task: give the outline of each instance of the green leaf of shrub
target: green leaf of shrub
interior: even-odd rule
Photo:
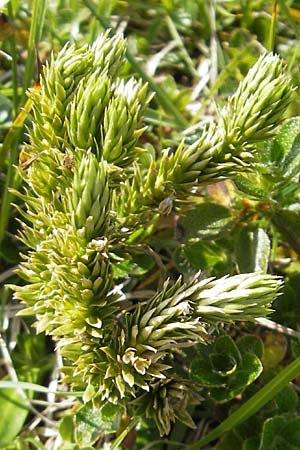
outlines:
[[[72,414],[67,414],[60,420],[59,424],[58,429],[60,435],[64,441],[70,442],[74,442],[74,415]]]
[[[176,265],[181,271],[183,267],[185,272],[189,273],[191,269],[198,270],[209,267],[212,272],[215,267],[219,274],[223,268],[227,267],[229,263],[225,248],[217,243],[215,242],[199,241],[194,243],[184,244],[176,248],[174,260]]]
[[[234,431],[230,431],[230,432],[225,433],[221,440],[217,445],[215,449],[216,450],[234,450],[232,449],[238,450],[242,450],[243,441],[242,440]]]
[[[243,442],[242,450],[259,450],[259,438],[255,436],[252,437],[248,439]]]
[[[284,209],[278,208],[271,217],[273,223],[280,232],[284,238],[294,250],[298,253],[300,252],[300,235],[299,231],[300,227],[300,215],[296,212]]]
[[[273,317],[275,322],[282,323],[287,326],[294,328],[296,327],[300,321],[299,294],[300,276],[299,269],[289,276],[285,276],[285,281],[282,293],[282,295],[275,301],[274,306],[275,311]],[[299,355],[298,351],[295,357]],[[298,340],[294,342],[300,342]]]
[[[261,228],[257,228],[253,229],[248,227],[242,229],[239,234],[236,244],[236,257],[240,273],[261,272],[259,271],[266,272],[268,267],[270,251],[270,240],[266,232]]]
[[[261,373],[263,368],[262,364],[259,358],[255,354],[251,353],[244,353],[241,364],[238,369],[233,384],[236,388],[240,388],[242,389],[246,387],[255,381]]]
[[[269,195],[269,194],[268,190],[264,189],[263,189],[255,183],[255,175],[251,174],[249,175],[238,175],[234,177],[234,182],[237,188],[242,192],[248,195],[249,196],[259,200],[263,200],[268,199]]]
[[[241,364],[237,369],[232,379],[229,379],[227,387],[215,387],[210,390],[210,396],[215,400],[220,403],[225,402],[230,400],[239,394],[259,376],[262,370],[262,365],[259,359],[256,355],[250,353],[246,353],[243,357]]]
[[[259,376],[262,370],[262,364],[258,356],[262,355],[262,342],[254,337],[249,335],[249,339],[240,340],[239,346],[236,345],[231,337],[225,335],[217,338],[213,344],[199,347],[197,356],[193,361],[191,368],[191,377],[200,384],[209,387],[209,393],[212,398],[219,402],[224,402],[230,400],[240,393]]]
[[[294,141],[291,149],[284,160],[283,167],[283,173],[285,177],[289,177],[289,179],[299,175],[300,165],[300,134],[298,134],[295,139]]]
[[[241,356],[237,346],[236,345],[231,337],[227,335],[220,336],[217,340],[216,339],[215,346],[216,351],[222,352],[223,354],[226,353],[228,354],[237,361],[241,361]]]
[[[236,361],[229,355],[228,355],[221,353],[214,353],[210,355],[210,361],[212,366],[212,370],[224,377],[227,376],[231,375],[236,369],[237,365]]]
[[[251,335],[245,335],[247,336],[242,336],[237,342],[237,346],[241,353],[243,354],[247,352],[250,352],[255,354],[258,358],[262,358],[264,349],[263,343],[261,339],[255,336]]]
[[[287,120],[278,132],[276,136],[272,142],[270,146],[270,155],[271,161],[277,163],[281,163],[284,159],[286,162],[288,155],[291,150],[293,144],[296,137],[300,132],[300,117],[294,117],[294,118]]]
[[[119,429],[120,421],[119,413],[121,409],[116,405],[114,405],[101,408],[95,408],[90,401],[78,409],[74,418],[74,436],[75,442],[81,446],[88,446],[93,444],[99,437],[103,433],[113,433]]]
[[[198,205],[186,213],[185,216],[180,219],[180,224],[185,231],[185,236],[188,241],[191,238],[199,237],[206,238],[219,236],[225,228],[229,227],[232,221],[229,210],[225,207],[217,204],[209,203],[204,203]]]
[[[124,277],[129,275],[136,276],[141,276],[148,272],[154,265],[153,259],[148,254],[134,254],[134,259],[126,259],[122,261],[113,264],[114,276],[118,278]]]
[[[299,399],[297,394],[295,390],[292,386],[288,385],[283,390],[279,392],[275,398],[275,401],[281,414],[295,410],[297,406],[299,403]]]
[[[288,416],[277,416],[267,420],[264,424],[261,442],[259,450],[298,450],[300,447],[300,417]]]
[[[224,382],[224,377],[220,374],[212,371],[211,366],[208,360],[204,357],[198,356],[200,357],[195,358],[191,366],[191,377],[198,383],[203,386],[222,386]]]

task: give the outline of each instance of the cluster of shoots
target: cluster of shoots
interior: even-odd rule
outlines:
[[[131,238],[135,230],[155,223],[160,214],[170,214],[177,200],[188,199],[191,203],[195,187],[227,178],[243,170],[248,170],[255,156],[255,142],[272,137],[291,98],[292,88],[278,56],[271,54],[262,55],[220,113],[216,123],[209,126],[195,142],[188,145],[183,142],[175,149],[159,152],[161,157],[141,158],[143,151],[139,139],[144,130],[143,115],[151,97],[145,84],[132,78],[125,80],[120,75],[125,56],[126,42],[120,34],[110,38],[106,32],[92,45],[80,48],[67,44],[43,69],[39,88],[28,92],[33,104],[29,142],[25,145],[19,170],[25,184],[24,193],[16,193],[22,201],[20,209],[23,219],[20,237],[29,249],[17,273],[26,283],[14,287],[15,297],[27,306],[21,314],[36,316],[36,329],[51,335],[64,361],[63,380],[75,390],[84,391],[83,401],[102,407],[108,403],[120,405],[131,416],[142,415],[155,421],[161,435],[168,434],[172,423],[177,419],[194,426],[186,407],[194,401],[199,401],[199,387],[182,374],[177,373],[173,363],[178,346],[204,345],[213,338],[209,333],[212,324],[250,320],[267,315],[280,287],[280,279],[268,274],[238,274],[219,279],[203,279],[197,274],[184,282],[180,276],[174,282],[166,280],[163,287],[152,297],[129,308],[114,273],[123,254],[128,256],[135,249]]]

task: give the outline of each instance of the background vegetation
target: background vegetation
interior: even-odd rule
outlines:
[[[0,425],[0,446],[7,449],[118,448],[124,436],[123,447],[134,449],[202,448],[256,450],[300,449],[299,404],[299,328],[300,248],[299,157],[300,133],[299,104],[300,10],[298,1],[267,2],[258,0],[228,1],[181,0],[79,1],[1,1],[0,52],[0,172],[1,193],[0,230],[1,334],[0,411],[4,412]],[[25,92],[39,80],[40,67],[68,41],[75,42],[78,47],[91,43],[108,27],[112,33],[123,32],[129,43],[122,75],[126,78],[132,75],[147,81],[154,96],[144,114],[147,128],[139,144],[151,154],[160,154],[164,148],[175,148],[184,139],[192,143],[226,102],[264,50],[273,50],[284,59],[295,89],[284,123],[273,140],[258,143],[259,153],[252,165],[252,172],[201,188],[197,205],[180,217],[173,209],[172,198],[161,206],[161,219],[144,248],[118,266],[118,276],[128,300],[149,297],[165,277],[183,274],[186,280],[200,270],[207,277],[267,270],[284,278],[282,294],[273,305],[274,312],[269,321],[223,325],[218,339],[209,347],[215,358],[209,359],[204,348],[196,355],[185,351],[194,361],[192,372],[196,381],[205,386],[200,405],[190,405],[190,412],[196,424],[194,431],[177,421],[167,438],[161,438],[154,424],[145,420],[134,422],[106,411],[101,413],[82,403],[80,395],[59,383],[61,360],[50,338],[35,333],[33,316],[25,319],[15,315],[23,306],[14,300],[7,284],[21,283],[14,271],[27,248],[17,239],[19,212],[23,200],[15,198],[11,189],[21,190],[21,179],[15,166],[30,164],[22,152],[27,137],[25,126],[31,127],[30,106]],[[263,363],[263,374],[249,387],[242,374],[252,372],[245,367],[245,355],[250,351]]]

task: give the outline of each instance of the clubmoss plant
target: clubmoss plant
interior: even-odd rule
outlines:
[[[27,305],[22,314],[36,315],[36,330],[51,335],[65,360],[64,379],[74,389],[85,390],[84,401],[93,401],[95,405],[119,404],[132,415],[143,413],[146,417],[154,419],[162,435],[169,433],[171,423],[177,418],[192,427],[193,423],[186,410],[192,399],[199,399],[199,387],[177,373],[172,363],[172,354],[179,345],[204,344],[213,338],[207,331],[212,323],[250,320],[267,315],[281,285],[277,277],[265,274],[241,274],[219,279],[200,279],[199,274],[185,284],[180,277],[173,283],[167,280],[162,289],[151,298],[128,309],[123,295],[114,279],[114,269],[122,252],[129,254],[134,248],[133,235],[137,228],[153,226],[161,213],[169,213],[177,199],[192,201],[194,187],[211,183],[250,168],[255,155],[254,141],[272,137],[289,102],[292,91],[291,83],[284,74],[282,63],[277,55],[268,54],[261,56],[222,111],[217,122],[213,124],[191,145],[182,142],[174,152],[163,151],[161,158],[153,159],[148,167],[143,166],[138,140],[143,131],[143,113],[151,97],[145,84],[132,78],[126,81],[119,77],[127,44],[121,35],[110,38],[106,32],[92,45],[78,49],[68,44],[44,67],[39,89],[31,89],[33,127],[29,131],[30,142],[25,146],[19,171],[27,186],[24,193],[16,193],[24,202],[21,238],[29,249],[17,273],[26,283],[15,287],[15,297]]]

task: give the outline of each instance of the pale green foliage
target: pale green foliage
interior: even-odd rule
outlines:
[[[188,407],[201,401],[199,394],[199,387],[195,386],[191,380],[184,380],[177,377],[169,377],[166,379],[153,383],[151,392],[142,394],[140,398],[131,402],[135,412],[138,415],[153,419],[155,422],[161,435],[169,434],[171,427],[171,422],[175,422],[176,418],[191,428],[195,428],[195,425],[190,415],[187,411]]]
[[[224,277],[217,280],[208,280],[203,290],[196,294],[196,305],[195,312],[208,321],[215,321],[219,320],[223,322],[243,320],[251,320],[255,317],[260,317],[268,313],[267,305],[271,303],[275,293],[280,287],[280,281],[275,277],[267,274],[263,277],[259,274],[242,274],[229,277]]]
[[[274,55],[270,53],[261,56],[257,62],[249,71],[246,77],[240,84],[234,96],[230,98],[228,104],[221,113],[227,136],[227,141],[234,146],[238,143],[241,145],[249,144],[272,137],[276,128],[283,120],[283,114],[290,101],[292,91],[291,86],[287,81],[286,77],[283,70],[283,64],[278,55]]]
[[[115,201],[117,210],[123,197],[127,198],[127,218],[129,213],[137,213],[143,211],[149,207],[156,207],[162,201],[175,193],[176,198],[186,198],[194,186],[208,184],[234,175],[250,169],[250,164],[254,161],[255,151],[254,142],[275,136],[276,129],[283,119],[285,111],[290,101],[293,90],[291,83],[284,73],[283,65],[278,56],[270,53],[261,56],[240,84],[236,93],[230,98],[220,114],[217,124],[211,123],[198,140],[188,146],[183,141],[174,152],[164,151],[160,160],[152,162],[149,170],[143,174],[140,168],[136,168],[132,179],[121,185],[121,194]]]
[[[138,139],[143,131],[142,114],[150,98],[146,86],[132,78],[125,82],[119,76],[124,59],[125,42],[121,35],[111,39],[105,33],[92,45],[78,49],[68,44],[46,66],[42,74],[40,90],[33,89],[29,94],[33,102],[33,128],[29,131],[30,141],[23,151],[30,162],[19,169],[28,186],[25,194],[17,194],[27,203],[21,237],[30,249],[17,273],[26,281],[25,286],[14,286],[15,297],[28,305],[22,314],[36,314],[36,329],[50,334],[69,364],[64,367],[65,380],[75,388],[85,389],[84,400],[100,404],[107,402],[122,404],[133,414],[143,413],[156,421],[161,435],[169,432],[171,422],[177,418],[192,426],[192,421],[185,409],[197,393],[190,381],[181,379],[174,371],[170,356],[178,344],[204,343],[211,338],[207,333],[209,323],[249,320],[268,314],[270,305],[281,285],[276,276],[247,274],[215,280],[199,280],[197,274],[187,285],[180,280],[173,284],[166,282],[163,289],[146,302],[127,312],[122,304],[122,293],[114,292],[113,264],[116,260],[115,251],[130,251],[126,241],[137,228],[153,224],[160,213],[170,213],[175,199],[191,199],[192,188],[200,184],[210,183],[240,171],[253,157],[252,142],[272,135],[289,101],[292,89],[289,80],[284,76],[279,58],[271,54],[261,57],[222,112],[218,124],[212,124],[193,145],[182,144],[172,153],[163,150],[161,159],[152,161],[149,167],[143,167],[139,158]]]

